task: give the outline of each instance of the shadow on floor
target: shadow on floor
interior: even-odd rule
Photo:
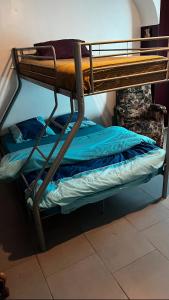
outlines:
[[[0,202],[0,208],[1,206],[0,213],[0,256],[6,254],[9,261],[14,261],[20,259],[24,257],[28,257],[35,253],[35,249],[31,239],[30,229],[29,228],[28,219],[26,213],[23,208],[20,204],[20,195],[17,187],[15,183],[0,183],[0,195],[1,193]]]
[[[95,203],[97,204],[87,205],[68,215],[57,215],[48,219],[44,220],[44,229],[47,245],[47,250],[86,231],[109,223],[132,212],[142,209],[151,203],[153,203],[158,197],[159,191],[161,192],[162,179],[157,178],[152,180],[148,183],[139,187],[124,191],[104,201],[104,212],[103,209],[103,202]],[[38,252],[37,247],[38,244],[34,227],[30,226],[26,212],[21,204],[22,200],[21,194],[18,189],[15,183],[8,184],[4,183],[0,185],[1,195],[0,203],[1,207],[0,214],[0,244],[3,252],[9,253],[8,260],[16,260],[24,257],[28,257]]]

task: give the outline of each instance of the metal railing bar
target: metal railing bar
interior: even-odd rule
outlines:
[[[161,52],[162,51],[169,51],[169,47],[156,47],[158,48],[153,48],[146,50],[143,49],[143,50],[136,52],[135,51],[135,55],[137,53],[151,53],[155,51]]]
[[[38,49],[44,48],[42,49],[47,48],[49,49],[50,48],[51,50],[52,47],[55,48],[51,45],[47,45],[45,46],[39,46],[27,47],[19,48],[15,48],[16,51],[26,51]]]
[[[52,123],[57,127],[61,129],[63,129],[65,127],[59,123],[53,119],[52,118],[51,123]]]
[[[168,63],[167,64],[167,70],[168,68],[166,77],[168,80],[169,76],[169,52],[167,52]],[[169,38],[168,40],[168,48],[169,46]],[[169,124],[168,125],[169,127]]]
[[[16,49],[17,56],[17,60],[19,57],[23,57],[25,54],[24,55],[23,51],[29,51],[31,50],[42,49],[40,48],[45,49],[43,48],[51,49],[52,51],[52,55],[50,58],[51,60],[51,57],[53,58],[54,69],[55,68],[56,70],[56,55],[55,48],[51,45],[47,45],[49,46],[37,46],[33,47],[21,48],[14,48]],[[20,51],[22,52],[22,54],[18,54],[17,52]],[[27,59],[28,55],[30,59],[30,55],[28,53],[26,56]],[[37,56],[36,56],[37,58],[39,57]],[[41,59],[41,56],[40,57]]]
[[[122,53],[112,54],[108,55],[94,56],[94,58],[97,57],[107,57],[111,56],[109,57],[118,56],[124,56],[135,54],[133,55],[137,54],[152,53],[156,51],[160,52],[167,51],[167,52],[169,51],[169,47],[165,47],[163,48],[159,48],[153,49],[153,48],[150,50],[146,50],[134,52]]]
[[[169,76],[169,60],[167,63],[167,72],[166,77],[168,80]]]
[[[90,59],[90,77],[91,87],[91,91],[94,92],[93,76],[93,66],[92,51],[92,45],[89,45]]]
[[[92,49],[93,52],[109,51],[120,51],[135,50],[145,50],[152,49],[152,47],[147,47],[149,48],[113,48],[109,49],[111,48],[107,49]],[[153,47],[153,49],[156,49],[156,47]]]
[[[79,44],[84,45],[95,45],[108,44],[121,43],[134,42],[145,41],[160,40],[165,40],[169,39],[169,36],[160,36],[158,37],[141,38],[128,39],[122,40],[111,40],[107,41],[87,42],[82,42]]]
[[[28,189],[29,189],[29,184],[24,174],[22,173],[20,173],[20,175],[22,178],[24,182]]]
[[[35,146],[35,150],[37,150],[44,159],[47,160],[47,158],[43,153],[38,147],[39,146]]]
[[[52,56],[43,56],[28,54],[24,54],[22,55],[18,55],[18,57],[25,58],[29,59],[29,58],[33,59],[37,60],[35,59],[47,60],[51,60]]]

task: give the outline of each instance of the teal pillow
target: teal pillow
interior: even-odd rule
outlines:
[[[96,123],[90,120],[83,120],[81,124],[79,129],[80,129],[88,127],[95,126],[96,124]],[[73,127],[75,123],[76,122],[70,122],[67,128],[66,129],[65,134],[66,132],[66,134],[70,132]]]

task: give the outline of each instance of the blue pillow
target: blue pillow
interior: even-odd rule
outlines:
[[[38,118],[33,118],[20,122],[15,125],[11,126],[9,129],[12,135],[14,140],[16,143],[20,143],[36,139],[45,125],[46,124],[44,119],[41,117],[36,117]],[[48,125],[44,133],[44,136],[55,135],[55,133]]]
[[[71,114],[66,114],[59,116],[54,119],[54,120],[64,126],[66,123],[70,115]],[[76,112],[75,112],[72,117],[71,123],[72,122],[76,122],[78,117],[78,113]],[[86,116],[85,118],[84,116],[84,120],[87,120]]]
[[[68,126],[65,132],[65,134],[69,133],[77,120],[78,116],[78,114],[79,113],[75,112],[72,117],[71,121]],[[69,116],[71,115],[69,114],[65,114],[60,116],[59,116],[54,119],[55,121],[59,123],[63,126],[65,125],[67,121]],[[97,124],[90,120],[88,120],[85,116],[81,124],[79,129],[92,126]],[[58,127],[56,128],[57,132],[59,130]]]

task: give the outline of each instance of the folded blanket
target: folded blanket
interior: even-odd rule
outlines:
[[[155,141],[147,137],[140,135],[121,127],[116,126],[112,127],[106,128],[104,130],[96,132],[86,136],[78,137],[74,138],[63,159],[61,164],[75,163],[81,161],[86,161],[97,158],[101,157],[105,157],[111,155],[122,152],[144,142],[151,144],[155,144]],[[33,148],[28,148],[8,154],[4,156],[0,163],[0,179],[15,178],[18,174],[25,161]],[[41,169],[43,165],[44,161],[43,157],[39,153],[38,151],[35,151],[31,159],[24,169],[24,173],[28,173],[32,171]],[[48,156],[54,144],[41,145],[39,148],[43,152],[45,156]],[[49,163],[52,164],[58,153],[65,141],[61,141],[52,156]]]

